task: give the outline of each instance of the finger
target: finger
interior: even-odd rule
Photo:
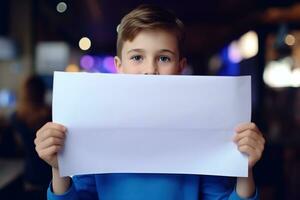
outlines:
[[[249,122],[247,123],[242,123],[238,125],[235,129],[236,132],[239,133],[243,132],[244,131],[249,129],[254,131],[260,133],[260,132],[255,123],[251,122],[249,124]]]
[[[264,140],[262,136],[263,135],[260,135],[256,132],[252,130],[248,129],[248,130],[242,132],[235,135],[234,140],[236,143],[243,138],[248,137],[252,138],[257,141],[261,141],[259,142],[263,143],[263,139]]]
[[[52,146],[47,148],[40,151],[38,151],[39,158],[40,156],[42,159],[49,158],[53,156],[59,152],[62,148],[62,146],[58,145],[54,145]]]
[[[40,143],[36,146],[36,150],[39,151],[47,148],[51,146],[58,145],[63,146],[64,142],[64,140],[60,138],[54,137],[50,137],[46,139]]]
[[[239,147],[238,145],[238,150],[243,153],[246,153],[248,155],[256,153],[255,152],[255,148],[252,147],[248,145],[240,145]]]
[[[59,131],[66,132],[66,127],[63,126],[63,125],[51,122],[46,123],[42,128],[41,128],[37,131],[36,135],[37,137],[46,130],[49,129],[54,129]]]
[[[59,131],[55,129],[47,129],[45,130],[37,137],[36,138],[34,141],[34,142],[36,145],[50,137],[55,137],[63,139],[65,138],[65,134],[67,133],[60,131]]]
[[[238,147],[238,150],[242,153],[246,153],[244,154],[248,155],[249,162],[250,162],[254,165],[256,161],[260,159],[262,154],[262,152],[248,145],[242,145]]]
[[[237,146],[242,146],[247,145],[251,147],[256,150],[263,151],[264,146],[261,142],[257,141],[250,137],[245,137],[238,141]]]

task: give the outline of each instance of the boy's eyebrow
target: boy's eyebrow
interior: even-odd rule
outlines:
[[[131,53],[132,52],[145,52],[145,50],[143,49],[132,49],[128,51],[127,50],[127,54]],[[162,49],[158,51],[160,52],[159,53],[167,52],[172,54],[175,55],[177,54],[171,50],[167,49]]]
[[[176,55],[176,53],[171,50],[167,49],[162,49],[158,52],[163,53],[161,52],[166,52],[170,53],[174,55]]]
[[[127,54],[131,53],[132,52],[145,52],[145,50],[143,49],[132,49],[128,51],[127,50]]]

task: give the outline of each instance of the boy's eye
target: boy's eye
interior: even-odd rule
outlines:
[[[134,61],[142,61],[142,59],[143,59],[141,55],[135,55],[130,58],[130,59]]]
[[[160,56],[159,59],[160,62],[169,62],[172,60],[167,56]]]

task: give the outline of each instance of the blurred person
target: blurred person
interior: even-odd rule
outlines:
[[[42,79],[35,75],[31,75],[24,81],[20,88],[16,110],[13,114],[11,118],[12,125],[17,134],[20,136],[25,155],[24,187],[24,191],[27,199],[46,199],[45,195],[48,184],[51,179],[51,168],[42,160],[38,156],[35,150],[34,140],[35,136],[35,132],[45,123],[51,119],[51,108],[45,103],[45,99],[46,87]]]

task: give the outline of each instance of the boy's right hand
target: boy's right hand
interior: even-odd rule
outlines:
[[[34,142],[36,146],[35,148],[40,158],[42,159],[54,168],[58,169],[57,153],[61,150],[64,144],[66,129],[65,127],[59,124],[48,122],[41,128],[37,131],[36,136]]]

